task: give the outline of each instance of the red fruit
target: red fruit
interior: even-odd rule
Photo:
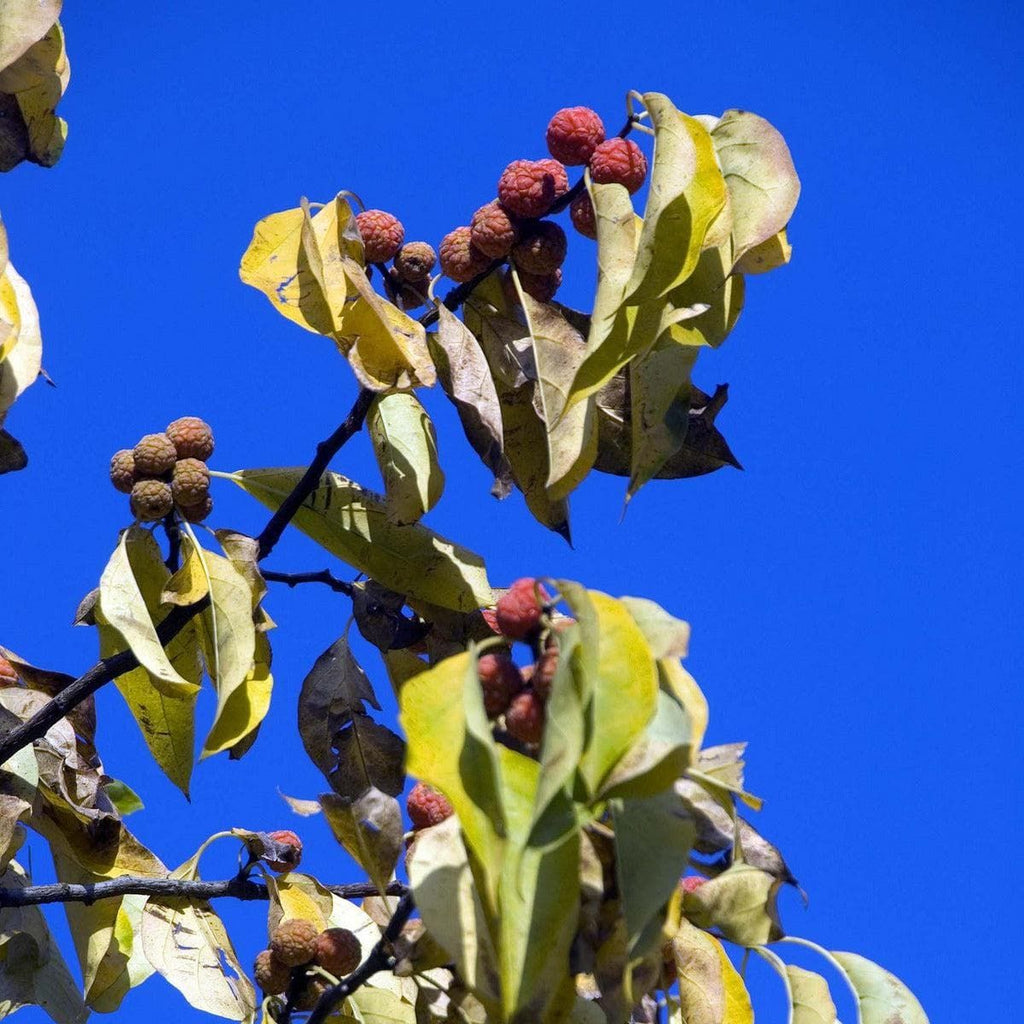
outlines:
[[[396,255],[394,261],[394,268],[405,282],[415,282],[422,281],[428,277],[435,266],[437,258],[433,247],[425,242],[411,242],[402,246]]]
[[[419,781],[413,788],[407,799],[407,809],[415,831],[439,824],[454,813],[452,806],[442,794],[425,783]]]
[[[630,194],[635,193],[644,182],[647,172],[647,160],[639,146],[631,140],[616,137],[609,139],[597,146],[589,162],[591,177],[594,182],[600,184],[618,183],[624,185]]]
[[[495,200],[476,210],[471,220],[471,240],[473,245],[483,253],[492,259],[501,259],[507,256],[518,237],[518,226],[499,201]]]
[[[505,712],[514,696],[522,689],[523,683],[520,671],[507,654],[499,654],[487,653],[478,658],[477,667],[483,693],[484,708],[489,718],[494,718]]]
[[[557,199],[568,191],[568,179],[564,166],[556,160],[546,159],[538,161],[516,160],[509,164],[502,174],[498,184],[498,197],[502,205],[513,215],[524,218],[536,218],[545,215]]]
[[[0,655],[0,687],[6,687],[17,686],[19,683],[19,676],[11,663]]]
[[[257,955],[254,966],[254,977],[258,985],[266,995],[273,995],[282,994],[286,991],[291,979],[291,968],[277,960],[269,949],[262,951]]]
[[[557,292],[562,282],[562,272],[560,268],[546,274],[540,275],[523,272],[519,274],[520,284],[524,292],[539,302],[549,302]]]
[[[549,643],[545,650],[537,660],[531,678],[532,685],[536,693],[545,701],[550,697],[552,683],[558,666],[559,658],[559,648],[553,643]]]
[[[316,954],[319,931],[309,920],[294,918],[283,921],[277,928],[270,939],[269,948],[275,959],[280,963],[288,967],[295,967],[311,962]]]
[[[570,203],[570,219],[578,232],[588,238],[597,239],[596,217],[592,201],[588,192],[583,192]]]
[[[567,248],[567,240],[564,230],[554,221],[540,221],[530,225],[519,242],[512,249],[512,259],[518,269],[533,275],[542,276],[551,274],[561,266],[565,259]]]
[[[132,450],[124,449],[115,453],[111,460],[110,467],[110,479],[115,488],[122,493],[130,493],[135,483],[134,464],[134,455]]]
[[[681,881],[681,885],[685,893],[693,893],[708,881],[705,877],[695,875],[684,877]]]
[[[177,419],[167,426],[166,433],[174,445],[178,458],[193,458],[203,461],[208,460],[214,451],[214,439],[210,426],[199,417],[185,416]]]
[[[446,235],[440,246],[440,263],[442,272],[452,280],[458,283],[467,282],[490,267],[491,260],[471,242],[471,227],[462,225]]]
[[[500,634],[500,630],[497,623],[496,612],[492,609],[481,609],[481,615],[484,620],[493,633]]]
[[[511,703],[505,715],[506,728],[509,734],[524,744],[533,745],[539,744],[542,738],[545,718],[544,703],[538,695],[531,691],[525,691],[516,696]]]
[[[605,138],[605,128],[598,114],[590,108],[579,106],[559,110],[552,118],[547,128],[546,137],[548,148],[552,156],[566,165],[583,165],[587,164],[594,150]]]
[[[270,868],[278,872],[284,872],[292,870],[300,863],[302,852],[302,840],[291,830],[278,830],[267,834],[271,839],[288,848],[289,852],[283,855],[281,860],[267,860],[266,862]]]
[[[550,600],[550,596],[533,577],[516,580],[496,604],[496,616],[498,627],[504,636],[513,640],[528,640],[539,630],[543,602]]]
[[[391,214],[381,210],[372,209],[359,213],[356,217],[356,223],[364,244],[365,263],[369,264],[387,261],[394,257],[404,241],[404,228],[400,221]]]
[[[362,955],[360,942],[354,933],[348,929],[336,927],[321,932],[317,940],[317,948],[314,962],[336,977],[341,979],[354,971],[361,961]]]

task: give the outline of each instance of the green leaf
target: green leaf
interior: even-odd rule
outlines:
[[[158,639],[154,619],[159,610],[147,604],[142,588],[150,589],[151,581],[159,579],[162,586],[167,577],[160,550],[150,532],[137,525],[122,533],[117,546],[101,577],[99,603],[103,618],[120,635],[150,676],[154,685],[169,697],[183,698],[194,694],[198,688],[197,684],[188,680],[176,669]]]
[[[412,392],[394,392],[376,397],[367,414],[367,426],[378,464],[384,480],[387,510],[390,520],[399,524],[415,522],[438,503],[443,492],[444,476],[439,464],[434,426],[425,410]]]
[[[676,889],[680,877],[685,869],[695,833],[694,823],[687,816],[680,797],[670,790],[645,799],[612,800],[611,808],[615,831],[616,877],[628,936],[627,949],[631,957],[644,956],[660,944],[663,910]]]
[[[794,965],[785,965],[784,968],[788,979],[792,1006],[790,1024],[837,1024],[837,1012],[826,980],[820,975]]]
[[[688,1024],[753,1024],[754,1017],[749,997],[741,978],[732,965],[719,942],[712,936],[695,927],[684,919],[671,943],[671,949],[679,982],[679,1016],[672,1019]]]
[[[61,12],[62,0],[42,0],[29,4],[16,0],[0,0],[0,70],[9,66],[25,53],[34,43],[41,39],[56,21]]]
[[[771,875],[744,863],[734,863],[731,867],[695,890],[684,895],[684,911],[688,919],[701,928],[717,928],[725,938],[740,945],[751,947],[775,941],[783,936],[775,904],[778,890],[782,883]]]
[[[590,743],[580,763],[581,774],[592,792],[598,792],[603,781],[618,761],[639,737],[656,711],[658,682],[655,664],[642,632],[624,605],[605,594],[590,590],[589,597],[596,614],[599,634],[597,666],[594,682],[591,712]]]
[[[693,308],[698,302],[707,306],[702,313],[679,321],[668,330],[667,336],[680,345],[719,347],[736,325],[743,308],[745,296],[745,283],[741,273],[733,270],[732,243],[728,238],[721,245],[709,247],[702,251],[698,262],[690,277],[669,293],[668,300],[675,308]]]
[[[716,159],[714,146],[706,129],[695,119],[678,111],[665,95],[647,92],[642,98],[655,131],[655,146],[648,199],[635,262],[626,290],[627,301],[634,305],[663,296],[692,273],[712,222],[726,203],[726,185]]]
[[[656,660],[684,658],[687,656],[690,636],[690,624],[673,616],[653,600],[625,596],[620,599],[643,633],[652,655]]]
[[[455,406],[468,441],[495,477],[493,493],[499,497],[505,497],[511,488],[511,468],[505,455],[501,409],[497,393],[486,358],[475,336],[442,302],[438,306],[438,332],[427,334],[427,342],[442,388]]]
[[[833,952],[832,957],[838,964],[856,995],[858,1003],[858,1024],[928,1024],[928,1019],[921,1004],[909,989],[894,975],[873,962],[855,953]]]
[[[766,120],[748,111],[730,110],[724,113],[710,132],[728,190],[734,261],[784,229],[793,215],[800,192],[800,183],[783,136]]]
[[[218,708],[215,720],[206,738],[201,756],[206,757],[229,748],[232,759],[238,759],[248,750],[269,710],[273,685],[273,677],[270,670],[272,656],[266,633],[256,632],[254,639],[254,656],[252,664],[242,681],[229,692],[222,701],[218,697]]]
[[[415,1006],[389,991],[368,985],[360,988],[350,997],[346,1005],[358,1007],[359,1016],[363,1024],[417,1024],[417,1011]]]
[[[325,794],[320,797],[320,804],[336,839],[367,873],[379,890],[384,892],[390,880],[402,849],[404,831],[400,807],[394,796],[385,793],[375,787],[371,787],[354,800],[345,799],[334,794]]]
[[[144,803],[134,790],[121,780],[111,779],[103,784],[104,792],[119,814],[123,817],[144,809]]]
[[[327,550],[395,592],[455,610],[470,611],[493,603],[482,558],[442,537],[419,524],[396,525],[388,520],[385,500],[339,474],[328,472],[292,520],[295,525]],[[305,472],[305,467],[241,470],[228,477],[271,510],[277,509]]]
[[[754,247],[738,260],[735,267],[735,274],[758,274],[765,273],[789,263],[792,255],[792,247],[788,240],[787,233],[785,229]]]

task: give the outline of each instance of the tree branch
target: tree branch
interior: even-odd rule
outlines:
[[[308,1019],[308,1024],[323,1024],[337,1006],[375,974],[394,967],[394,958],[388,948],[398,938],[415,905],[408,890],[402,897],[384,933],[367,958],[353,973],[336,985],[330,987],[322,994]],[[288,1015],[287,1011],[282,1017],[282,1024],[287,1024]]]
[[[353,591],[352,584],[337,578],[327,569],[315,572],[289,573],[264,570],[260,573],[265,581],[285,583],[292,588],[299,584],[308,583],[321,583],[326,585],[336,592],[351,596]]]
[[[347,417],[331,436],[317,445],[315,457],[300,480],[279,507],[258,537],[259,550],[258,557],[261,561],[268,556],[279,540],[284,530],[303,503],[316,489],[324,472],[333,458],[345,443],[361,429],[376,392],[362,387]]]
[[[131,895],[145,895],[165,899],[206,900],[225,897],[248,901],[268,900],[269,896],[267,886],[262,882],[243,876],[217,881],[192,880],[124,876],[91,884],[56,883],[7,889],[0,888],[0,907],[16,907],[54,903],[80,903],[91,904],[99,900]],[[328,890],[342,898],[351,899],[380,895],[378,888],[371,882],[323,886]],[[405,896],[408,887],[396,881],[388,886],[385,895]]]
[[[22,748],[45,734],[48,729],[101,687],[117,677],[138,667],[139,661],[131,650],[126,650],[98,662],[83,675],[66,686],[36,713],[6,734],[0,742],[0,766]],[[161,645],[166,646],[196,614],[209,606],[209,595],[191,605],[174,607],[156,629]]]

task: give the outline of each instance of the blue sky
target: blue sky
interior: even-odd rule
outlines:
[[[141,5],[71,5],[64,20],[73,76],[61,111],[71,124],[65,156],[53,172],[25,166],[0,181],[0,201],[14,263],[32,285],[42,315],[46,368],[59,386],[27,391],[6,424],[29,448],[31,468],[0,480],[0,641],[37,663],[78,675],[96,658],[95,637],[69,625],[79,598],[95,585],[126,518],[126,502],[105,481],[109,454],[184,413],[201,414],[216,427],[218,469],[305,463],[352,403],[355,381],[330,344],[288,323],[237,278],[238,261],[260,216],[347,188],[402,217],[409,237],[436,241],[490,197],[508,160],[542,155],[546,120],[562,105],[589,104],[617,127],[627,88],[664,91],[691,114],[743,107],[766,116],[786,134],[803,184],[790,267],[748,282],[747,309],[724,349],[701,356],[695,380],[707,389],[728,380],[731,400],[718,421],[746,470],[647,486],[619,523],[623,481],[594,475],[573,498],[575,550],[534,524],[518,496],[498,505],[442,396],[429,396],[449,484],[430,525],[485,555],[496,585],[526,574],[563,575],[613,593],[650,596],[693,624],[691,668],[712,702],[711,740],[749,740],[748,786],[768,800],[759,824],[782,848],[811,901],[783,899],[789,931],[877,959],[912,985],[934,1021],[1012,1019],[1024,1009],[1013,976],[1019,801],[1021,336],[1021,9],[1013,4],[721,4],[712,9],[591,3],[577,13],[556,5],[346,6],[328,2]],[[109,772],[130,781],[147,803],[132,828],[173,866],[221,827],[297,827],[307,840],[306,864],[327,882],[357,877],[320,822],[293,819],[275,790],[313,797],[322,787],[295,734],[295,701],[304,672],[344,628],[350,610],[342,596],[308,587],[271,593],[277,687],[269,720],[252,752],[238,764],[216,757],[197,767],[191,806],[160,776],[113,687],[99,696],[100,746]],[[155,1012],[202,1020],[158,977],[127,997],[116,1022]],[[256,533],[266,519],[260,506],[222,482],[214,523]],[[262,907],[220,905],[245,962],[264,944]],[[287,537],[267,565],[278,570],[322,569],[332,561],[304,538]],[[585,306],[593,250],[574,235],[565,301]],[[759,1022],[784,1021],[778,982],[753,968]],[[343,451],[335,468],[374,487],[378,477],[363,438]],[[209,877],[229,874],[234,858],[214,852]],[[43,846],[33,843],[36,878],[52,874]],[[382,698],[388,688],[379,665],[366,657]]]

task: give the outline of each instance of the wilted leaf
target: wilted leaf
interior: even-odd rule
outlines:
[[[358,629],[363,638],[383,652],[407,648],[424,639],[433,627],[417,615],[404,613],[405,598],[371,580],[353,582],[351,592],[353,615]]]
[[[415,1006],[389,991],[368,985],[360,988],[350,997],[346,1004],[350,1006],[354,1005],[359,1015],[358,1019],[364,1024],[417,1024],[417,1011]]]
[[[19,395],[37,379],[41,368],[42,346],[38,311],[29,286],[10,262],[6,262],[0,278],[0,426],[5,415]]]
[[[670,694],[686,711],[690,724],[691,756],[695,759],[703,741],[709,718],[707,701],[695,680],[676,660],[670,658],[658,660],[659,681],[662,689]]]
[[[744,305],[745,295],[745,281],[738,268],[733,270],[732,241],[726,237],[720,245],[709,247],[702,252],[691,276],[668,294],[668,300],[674,307],[689,308],[700,302],[706,307],[699,315],[678,321],[670,327],[666,335],[680,345],[719,347],[736,325]]]
[[[25,468],[28,464],[28,458],[21,443],[6,430],[0,429],[0,475],[10,472],[18,471]]]
[[[716,939],[684,920],[670,945],[679,982],[679,1019],[685,1024],[753,1024],[753,1012],[743,982]]]
[[[894,975],[866,958],[854,953],[833,952],[832,956],[838,963],[856,993],[858,1002],[859,1024],[928,1024],[928,1019],[920,1003],[910,990]]]
[[[784,969],[788,979],[792,1006],[790,1024],[838,1024],[836,1008],[832,999],[827,981],[820,975],[794,965],[785,965]]]
[[[635,262],[626,291],[628,303],[637,304],[662,296],[690,275],[695,267],[709,227],[726,202],[726,186],[715,156],[715,150],[707,130],[696,120],[677,110],[666,95],[646,92],[642,98],[655,132],[655,146],[648,199]]]
[[[388,520],[385,500],[338,474],[328,472],[291,521],[334,555],[396,592],[444,607],[467,611],[491,604],[491,592],[482,558],[443,538],[419,524],[396,525]],[[272,510],[276,510],[305,472],[305,467],[245,470],[232,474],[229,478]]]
[[[690,624],[673,616],[658,604],[648,599],[625,596],[620,599],[644,634],[652,656],[657,660],[672,658],[683,658],[687,657],[690,634]]]
[[[61,14],[62,0],[35,0],[31,3],[26,3],[21,0],[0,0],[0,70],[5,69],[25,53],[32,45],[43,37]]]
[[[390,519],[399,524],[415,522],[439,502],[444,486],[444,475],[439,464],[434,426],[425,410],[412,392],[392,392],[374,399],[367,415],[367,427],[384,482],[387,511]]]
[[[501,411],[497,393],[486,359],[473,333],[441,302],[437,307],[439,316],[438,331],[427,335],[427,342],[441,386],[455,406],[468,441],[495,478],[493,493],[500,498],[506,496],[511,488],[511,469],[505,456]]]
[[[758,274],[765,273],[789,263],[792,255],[792,247],[788,241],[787,232],[783,229],[775,235],[749,250],[735,265],[735,274]]]
[[[717,928],[727,940],[745,946],[755,946],[778,940],[783,934],[779,921],[775,903],[781,882],[769,874],[747,864],[735,863],[720,875],[706,882],[694,891],[684,894],[684,911],[688,919],[703,929]]]
[[[381,893],[387,888],[402,848],[404,829],[400,807],[394,796],[382,792],[375,787],[371,787],[354,800],[346,800],[334,794],[325,794],[320,797],[320,802],[335,838],[366,872]]]
[[[332,920],[336,904],[342,902],[310,875],[292,871],[283,875],[266,877],[270,898],[270,907],[268,915],[268,936],[272,934],[284,919],[307,919],[321,930],[334,925]]]
[[[202,758],[229,748],[231,759],[238,759],[248,750],[269,709],[273,685],[273,677],[270,670],[272,657],[269,642],[265,633],[255,632],[253,663],[243,680],[226,695],[222,701],[218,698],[218,708],[214,723],[204,742]]]
[[[689,773],[691,777],[703,785],[717,788],[733,793],[754,810],[760,810],[763,804],[761,799],[745,791],[743,770],[746,764],[743,758],[747,744],[742,742],[704,748],[700,753],[698,764]]]

